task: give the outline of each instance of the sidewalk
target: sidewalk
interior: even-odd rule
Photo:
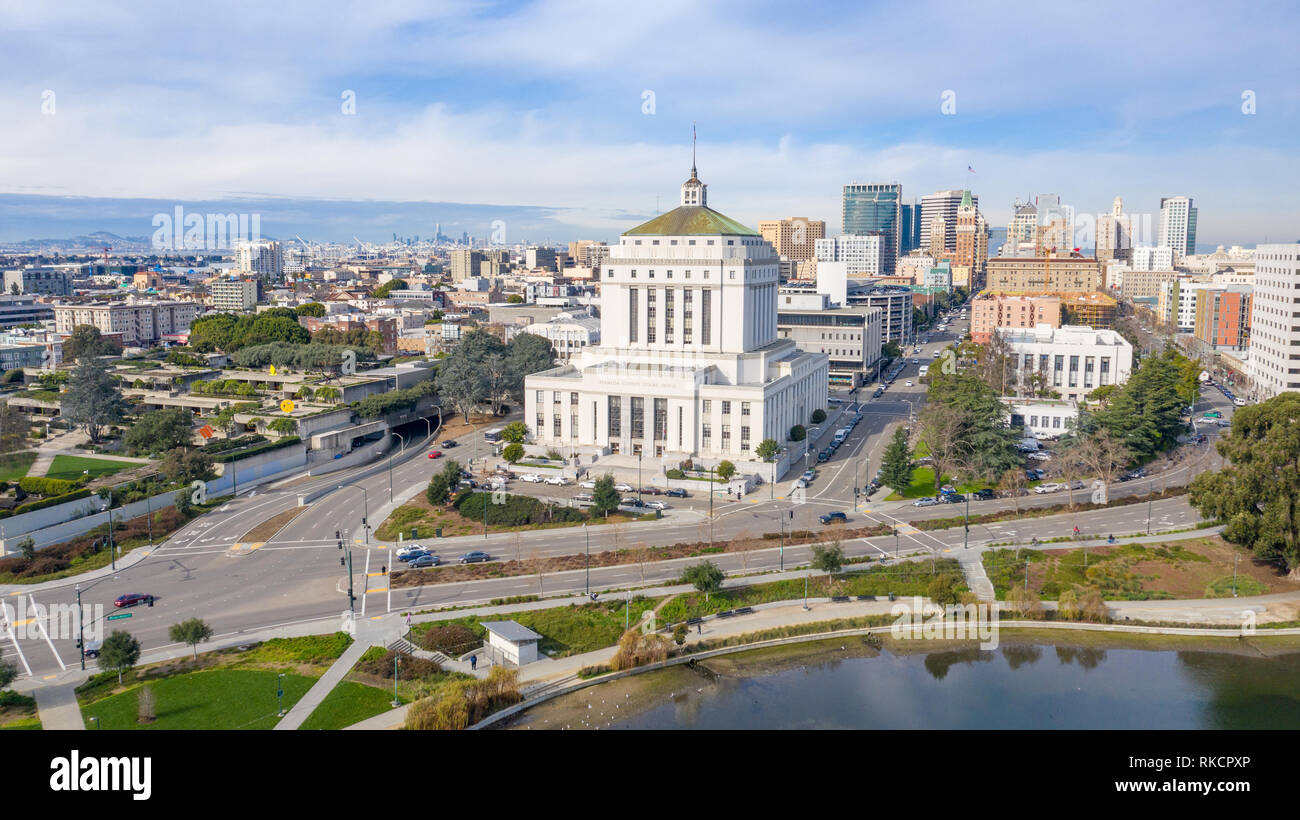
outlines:
[[[345,651],[272,729],[277,730],[296,730],[335,687],[351,670],[370,646],[367,641],[355,640]]]
[[[85,726],[74,690],[79,683],[69,682],[55,686],[47,686],[36,689],[34,693],[37,703],[38,713],[44,730],[83,730]]]

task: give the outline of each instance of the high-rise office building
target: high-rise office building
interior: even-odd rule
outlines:
[[[1300,292],[1300,243],[1257,245],[1255,255],[1256,267],[1250,323],[1250,360],[1254,396],[1262,400],[1286,391],[1300,391],[1300,317],[1295,300]]]
[[[282,280],[284,272],[283,255],[280,243],[273,241],[242,242],[237,248],[237,266],[239,271],[258,274],[268,281],[277,282]]]
[[[792,217],[787,219],[759,221],[758,227],[760,235],[774,247],[778,255],[783,259],[796,262],[809,260],[815,257],[816,242],[824,238],[826,234],[825,222],[821,220],[812,220],[805,217]]]
[[[880,276],[881,272],[882,248],[883,242],[880,233],[864,236],[845,235],[840,237],[819,239],[816,244],[816,257],[819,262],[846,262],[846,276],[851,277]]]
[[[929,249],[933,252],[940,247],[937,238],[933,237],[936,219],[942,219],[943,223],[942,251],[956,251],[956,236],[957,212],[967,191],[958,189],[938,192],[922,196],[921,203],[920,247]],[[978,209],[978,196],[973,196],[971,202]]]
[[[453,282],[461,282],[468,278],[475,278],[479,276],[481,267],[486,258],[482,252],[468,249],[457,249],[450,252],[451,273]]]
[[[905,256],[912,251],[921,248],[921,209],[918,203],[905,203],[900,206],[900,257]]]
[[[843,186],[842,231],[847,235],[864,236],[876,233],[882,234],[881,251],[881,273],[892,274],[901,250],[901,183],[882,183],[860,184],[855,183]]]
[[[954,267],[967,267],[969,278],[972,282],[981,280],[985,270],[988,257],[988,231],[985,219],[979,212],[971,193],[968,189],[964,193],[956,214]]]
[[[1111,213],[1101,215],[1096,222],[1095,256],[1101,264],[1114,260],[1129,260],[1132,255],[1133,226],[1131,216],[1123,213],[1123,199],[1117,196],[1114,200]]]
[[[1181,255],[1195,254],[1197,210],[1193,205],[1193,198],[1182,196],[1161,198],[1159,231],[1157,242],[1159,246],[1169,248]]]

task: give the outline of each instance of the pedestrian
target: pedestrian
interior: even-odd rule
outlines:
[[[477,655],[471,655],[470,657],[471,667],[472,671],[475,671],[477,666]]]
[[[381,565],[381,574],[387,574],[387,570],[386,565]]]
[[[703,635],[702,634],[702,623],[697,623],[697,634]]]

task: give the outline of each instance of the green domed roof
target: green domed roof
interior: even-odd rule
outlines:
[[[678,207],[625,232],[623,236],[678,236],[701,235],[730,235],[759,236],[757,232],[726,216],[705,206],[692,206]]]

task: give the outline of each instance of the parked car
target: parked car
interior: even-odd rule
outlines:
[[[545,484],[556,486],[563,486],[567,484],[567,479],[563,476],[549,476],[544,479]]]
[[[620,504],[623,506],[629,506],[639,508],[647,506],[645,502],[633,496],[629,496],[621,499]]]
[[[1063,489],[1063,485],[1056,483],[1045,483],[1037,486],[1034,491],[1038,494],[1042,494],[1053,493]]]
[[[436,459],[442,457],[442,452],[438,450],[432,450],[428,455],[428,459]]]
[[[659,488],[650,486],[640,488],[639,492],[644,495],[660,495],[664,492]]]
[[[976,491],[972,496],[977,500],[993,500],[996,496],[995,491],[989,488],[985,488]]]
[[[472,479],[461,479],[458,483],[458,489],[474,489],[478,488],[478,483]]]
[[[152,595],[141,593],[130,593],[118,597],[113,603],[115,607],[129,607],[138,605],[142,603],[150,603],[154,600]]]
[[[1194,443],[1201,444],[1207,442],[1207,436],[1204,434],[1197,434],[1193,439]]]
[[[597,483],[593,480],[586,480],[579,482],[578,487],[585,489],[594,489]]]
[[[879,398],[884,392],[882,388],[876,388],[872,394],[872,398]]]
[[[802,479],[810,483],[815,479],[816,474],[814,470],[810,469],[804,472],[801,476]]]
[[[632,486],[626,483],[621,482],[614,485],[614,489],[619,492],[634,492],[635,490]]]
[[[925,507],[937,505],[939,502],[937,498],[933,497],[922,497],[913,502],[913,506],[920,507]]]
[[[424,549],[413,549],[403,554],[399,553],[398,560],[404,562],[409,562],[426,555],[431,555],[432,553]]]
[[[531,473],[527,473],[519,476],[519,480],[530,483],[541,483],[543,479],[539,474]]]
[[[1208,419],[1217,419],[1222,418],[1223,414],[1219,411],[1208,411],[1203,414],[1203,418]]]
[[[667,509],[667,504],[661,501],[655,500],[654,500],[643,503],[646,508],[662,511]]]
[[[413,569],[436,566],[440,566],[440,559],[435,555],[425,553],[409,561],[408,566]]]
[[[906,387],[911,387],[913,386],[913,382],[909,380],[909,381],[904,382]]]
[[[666,496],[678,498],[686,498],[690,496],[685,489],[677,488],[670,488],[665,493]]]
[[[833,451],[828,449],[820,452],[817,457],[817,462],[822,463],[826,462],[832,457]]]
[[[1237,406],[1246,406],[1247,403],[1246,400],[1239,397],[1233,399],[1234,405]]]
[[[945,494],[942,496],[944,503],[955,504],[966,503],[966,496],[960,493],[953,492]]]
[[[464,554],[459,558],[459,562],[463,564],[470,563],[491,561],[491,557],[488,553],[481,551],[472,551]]]
[[[1038,461],[1047,461],[1051,459],[1051,454],[1039,451],[1030,453],[1026,456],[1030,459]]]
[[[1083,480],[1075,480],[1069,483],[1069,488],[1072,490],[1081,490],[1085,489],[1087,485]]]
[[[801,476],[795,482],[792,487],[792,491],[804,489],[809,486],[809,482]]]
[[[821,515],[818,520],[823,524],[838,523],[847,523],[848,519],[845,513],[838,511],[834,511]]]
[[[442,441],[440,446],[444,448],[452,448],[458,446],[458,443],[454,440],[446,439]]]
[[[1217,425],[1222,428],[1231,426],[1231,420],[1227,419],[1220,419],[1217,421]]]

